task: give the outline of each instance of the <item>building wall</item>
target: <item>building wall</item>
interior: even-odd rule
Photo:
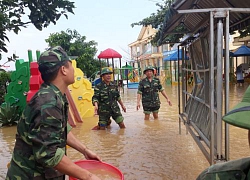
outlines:
[[[128,46],[130,47],[131,57],[132,62],[129,64],[134,64],[135,69],[136,68],[140,67],[142,73],[145,68],[145,67],[150,65],[155,66],[156,66],[160,72],[164,65],[163,60],[163,56],[162,52],[169,49],[167,44],[165,45],[157,47],[152,46],[150,42],[153,38],[157,32],[157,30],[152,28],[152,26],[148,26],[146,27],[142,27],[142,28],[138,36],[137,40],[132,43],[131,42]]]

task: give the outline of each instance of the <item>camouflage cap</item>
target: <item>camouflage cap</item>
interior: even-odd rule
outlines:
[[[145,74],[147,70],[151,70],[154,71],[156,69],[152,66],[147,66],[143,72]]]
[[[250,114],[250,85],[245,92],[241,102],[237,104],[234,108],[221,118],[227,123],[238,127],[239,127],[250,130],[250,118],[249,120]]]
[[[101,75],[108,74],[112,74],[113,72],[109,69],[111,68],[106,67],[101,70]]]
[[[71,59],[70,58],[61,46],[57,46],[52,48],[51,48],[41,54],[40,58],[38,60],[38,64],[41,65],[45,65],[49,67],[52,67],[56,65],[60,62],[66,61]]]

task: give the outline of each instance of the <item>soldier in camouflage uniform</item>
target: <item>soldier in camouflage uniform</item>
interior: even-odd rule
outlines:
[[[84,145],[70,132],[71,128],[67,122],[68,116],[68,102],[65,95],[68,85],[74,83],[74,69],[69,58],[64,50],[59,45],[42,53],[38,61],[39,67],[44,82],[41,86],[40,90],[33,97],[25,109],[21,118],[17,126],[16,140],[12,157],[6,178],[8,180],[61,180],[65,179],[65,174],[75,177],[82,180],[101,180],[86,170],[81,168],[72,162],[66,155],[66,144],[74,148],[83,154],[88,159],[92,159],[101,160],[98,156]]]
[[[126,108],[122,102],[119,91],[118,90],[118,86],[112,82],[111,81],[111,74],[113,73],[108,67],[102,69],[101,74],[102,79],[103,79],[101,83],[97,84],[94,90],[94,95],[92,98],[93,105],[95,106],[95,114],[99,114],[99,121],[98,125],[93,129],[99,129],[103,130],[110,125],[111,122],[110,117],[112,117],[120,127],[121,128],[125,128],[124,122],[123,121],[124,119],[120,111],[120,109],[117,102],[118,101],[122,108],[124,112],[126,112]]]
[[[239,159],[213,165],[208,168],[201,173],[197,178],[197,180],[249,180],[250,178],[250,157],[246,157],[246,158]],[[250,86],[249,86],[245,93],[241,102],[236,105],[233,109],[224,116],[223,115],[223,120],[227,123],[238,127],[243,128],[248,130],[248,135],[249,147],[250,145],[250,118],[249,120],[250,114]]]
[[[147,76],[139,82],[139,84],[137,94],[137,110],[139,110],[140,106],[140,101],[142,98],[142,104],[145,116],[144,120],[149,120],[150,114],[152,111],[154,119],[158,119],[158,113],[160,106],[160,101],[158,92],[161,92],[162,94],[166,99],[169,105],[172,106],[171,102],[167,96],[161,84],[159,79],[153,76],[154,68],[155,67],[149,66],[145,68],[144,73]]]

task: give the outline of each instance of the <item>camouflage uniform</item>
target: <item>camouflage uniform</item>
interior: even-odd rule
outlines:
[[[71,128],[67,123],[68,115],[68,102],[65,95],[63,95],[57,87],[49,83],[43,83],[40,89],[33,97],[25,109],[18,123],[17,128],[16,140],[11,162],[6,177],[7,180],[42,180],[47,179],[60,180],[64,179],[64,175],[52,168],[57,165],[65,154],[66,150],[66,142],[67,134]],[[52,56],[51,52],[44,52],[38,62],[45,63],[41,60],[49,55]],[[53,67],[52,58],[49,65]],[[57,61],[64,60],[58,56],[61,59],[57,59]]]
[[[102,81],[101,83],[97,84],[94,90],[94,95],[92,98],[93,106],[96,101],[98,104],[98,109],[99,121],[98,125],[101,127],[105,127],[109,125],[111,123],[110,119],[111,115],[112,117],[116,122],[118,124],[124,121],[122,120],[124,119],[120,111],[119,105],[118,105],[117,101],[119,101],[121,99],[120,94],[118,90],[118,86],[112,82],[108,85],[104,82]]]
[[[249,180],[250,178],[250,170],[249,172],[250,166],[250,157],[236,160],[229,161],[224,163],[220,163],[213,165],[207,169],[202,172],[197,178],[197,180]]]
[[[139,84],[137,94],[141,94],[142,96],[142,103],[143,109],[145,114],[150,114],[150,112],[158,112],[160,105],[159,92],[163,91],[164,89],[161,84],[159,79],[155,77],[154,76],[152,80],[151,83],[147,77],[143,79],[139,82]]]
[[[248,158],[244,158],[216,164],[211,166],[202,172],[197,178],[197,180],[249,180],[250,178],[250,157],[246,157]],[[245,93],[241,102],[239,103],[230,111],[224,116],[223,115],[223,120],[227,123],[235,126],[249,130],[250,130],[250,125],[249,121],[250,113],[250,86],[249,86]]]

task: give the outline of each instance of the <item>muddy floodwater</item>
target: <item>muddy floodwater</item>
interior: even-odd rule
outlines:
[[[164,98],[160,96],[162,102],[159,114],[159,120],[155,120],[151,117],[149,121],[144,121],[144,115],[142,109],[136,111],[136,89],[124,89],[124,93],[121,92],[122,99],[127,109],[127,113],[123,113],[125,120],[126,129],[119,129],[118,125],[113,121],[110,129],[103,131],[90,130],[98,123],[98,117],[84,118],[82,123],[78,123],[76,128],[73,128],[72,132],[91,149],[97,152],[104,161],[117,167],[122,171],[126,180],[194,180],[200,172],[210,165],[192,138],[190,134],[186,134],[186,130],[183,124],[181,125],[182,135],[179,134],[178,105],[178,99],[177,86],[167,86],[165,89],[174,106],[168,106]],[[10,161],[13,148],[16,130],[16,126],[12,127],[0,128],[0,179],[4,179],[7,169],[6,164]],[[242,129],[230,126],[230,159],[235,159],[249,156],[250,152],[247,137],[247,130]],[[237,87],[233,85],[230,88],[230,109],[241,100],[247,85],[243,87]],[[83,159],[82,155],[70,147],[67,155],[74,161]]]

